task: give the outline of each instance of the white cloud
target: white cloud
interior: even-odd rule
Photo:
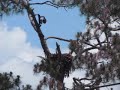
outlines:
[[[35,88],[38,84],[41,78],[43,78],[43,76],[42,74],[34,75],[33,70],[33,66],[36,62],[40,60],[37,56],[42,56],[44,55],[42,50],[39,48],[31,46],[30,42],[27,41],[27,34],[22,28],[18,27],[9,28],[6,23],[1,22],[0,25],[0,65],[1,63],[0,68],[0,72],[8,72],[12,71],[15,75],[20,75],[21,77],[21,81],[22,79],[23,84],[30,84]],[[69,49],[66,49],[62,50],[64,53],[69,51],[67,50]],[[53,52],[54,51],[51,47],[51,51]]]
[[[38,48],[34,47],[33,48],[29,42],[27,42],[27,35],[26,33],[22,28],[18,27],[11,28],[11,29],[7,27],[8,26],[2,23],[0,25],[0,56],[1,62],[5,62],[4,61],[6,62],[7,59],[14,57],[19,57],[25,60],[26,61],[32,61],[33,59],[34,58],[38,55],[43,55],[42,50]]]
[[[33,70],[32,72],[34,63],[35,63],[40,60],[39,59],[37,56],[43,56],[43,51],[39,48],[31,46],[30,42],[27,41],[27,35],[25,31],[21,28],[19,27],[9,28],[4,22],[0,23],[0,72],[8,72],[12,71],[15,75],[20,75],[23,82],[23,84],[30,84],[35,88],[37,84],[38,84],[40,79],[44,77],[43,76],[42,74],[36,75],[34,75]],[[69,78],[65,78],[65,80],[64,80],[66,84],[65,85],[70,88],[72,87],[72,83],[73,81],[72,79],[75,75],[75,77],[79,77],[79,78],[84,76],[83,70],[81,73],[78,69],[77,71],[71,74]],[[113,90],[118,90],[119,87],[115,87],[115,89]],[[67,50],[63,50],[63,52],[67,52],[69,50],[65,49]],[[51,51],[54,51],[52,48]],[[105,89],[104,87],[103,90]]]
[[[4,64],[0,66],[0,72],[10,72],[10,71],[14,72],[14,75],[20,75],[21,77],[22,84],[25,84],[23,85],[28,84],[32,85],[33,89],[34,87],[35,89],[38,84],[41,78],[42,79],[43,78],[43,74],[42,73],[40,74],[35,75],[32,70],[33,70],[33,63],[29,63],[22,60],[18,58],[17,58],[12,59],[14,58],[11,59]]]
[[[20,75],[22,80],[23,84],[30,84],[35,88],[38,84],[41,78],[43,78],[43,74],[35,75],[34,76],[33,69],[33,65],[39,60],[41,60],[36,56],[43,56],[43,51],[39,48],[31,46],[30,42],[27,41],[27,35],[25,31],[21,28],[19,27],[9,28],[4,22],[0,23],[0,65],[0,72],[8,72],[12,71],[14,74],[15,75]],[[78,76],[80,75],[76,72],[75,71],[72,75],[71,73],[71,77],[65,79],[66,85],[68,87],[72,87],[72,77],[77,75]],[[65,49],[61,51],[65,52],[63,53],[70,51],[67,49]],[[70,83],[66,80],[70,80],[71,81]],[[54,51],[52,48],[51,51]]]
[[[39,48],[31,46],[30,42],[27,42],[27,35],[25,31],[21,28],[19,27],[9,28],[5,23],[1,22],[0,25],[0,65],[1,63],[0,68],[0,72],[7,72],[11,71],[16,75],[20,75],[22,80],[24,84],[29,84],[33,85],[34,88],[38,83],[41,77],[42,79],[43,75],[42,74],[37,76],[35,74],[34,76],[33,70],[33,66],[36,62],[40,60],[37,56],[41,55],[42,57],[43,55],[43,51]]]
[[[67,78],[67,76],[64,80],[66,88],[67,87],[71,89],[72,89],[73,84],[72,86],[73,83],[73,79],[74,77],[77,78],[84,78],[85,74],[85,71],[81,70],[77,69],[79,70],[77,70],[70,74],[70,77]]]

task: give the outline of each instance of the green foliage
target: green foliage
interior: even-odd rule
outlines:
[[[74,82],[74,86],[75,90],[82,88],[83,88],[83,90],[87,87],[88,87],[92,90],[91,88],[97,86],[98,86],[102,83],[106,83],[111,81],[115,81],[116,78],[120,80],[120,44],[120,34],[116,31],[120,30],[120,0],[58,0],[60,1],[53,0],[54,3],[50,2],[38,3],[36,4],[45,4],[49,5],[54,6],[58,5],[58,7],[74,7],[76,6],[80,8],[80,12],[87,17],[86,23],[87,27],[87,31],[83,33],[79,32],[78,32],[76,36],[76,40],[71,40],[70,43],[69,47],[71,51],[71,53],[63,54],[61,53],[59,45],[57,45],[56,54],[53,54],[49,52],[44,36],[39,26],[41,23],[41,19],[39,16],[39,20],[36,19],[36,14],[34,14],[33,9],[30,8],[30,4],[28,3],[23,5],[23,1],[21,0],[1,0],[0,3],[0,13],[1,15],[5,14],[7,15],[12,14],[16,14],[20,13],[24,11],[24,6],[27,11],[30,20],[35,30],[38,34],[43,48],[46,55],[46,58],[42,58],[41,62],[34,65],[34,73],[38,73],[42,71],[47,73],[48,74],[52,77],[51,83],[49,83],[51,89],[51,87],[55,86],[50,84],[54,83],[56,85],[55,80],[61,83],[62,83],[60,86],[63,87],[63,82],[63,81],[66,76],[69,77],[69,72],[71,71],[71,67],[74,70],[78,69],[82,69],[86,71],[86,75],[85,78],[79,79],[73,78]],[[6,74],[0,74],[1,85],[2,90],[5,90],[9,88],[13,88],[15,86],[19,88],[20,82],[20,77],[18,76],[11,81],[10,78],[13,76],[10,74],[4,73]],[[37,90],[41,89],[41,88],[44,83],[47,84],[47,79],[45,76],[44,79],[40,82],[39,89]],[[24,90],[32,90],[30,85],[26,85],[28,86],[21,88]],[[90,84],[85,85],[87,84],[82,83],[82,80],[89,80]],[[112,27],[113,22],[118,24],[118,25],[114,27]],[[46,23],[46,19],[44,18],[43,17],[42,23]],[[100,39],[103,34],[104,36],[103,40]],[[70,56],[74,53],[73,52],[75,53],[74,57]],[[96,52],[92,52],[91,50],[96,50]],[[114,31],[117,34],[113,34]],[[40,16],[39,14],[37,15]]]
[[[13,76],[12,72],[8,73],[0,73],[0,90],[6,90],[18,88],[19,90],[19,86],[21,82],[20,80],[20,76],[19,75],[16,77]]]
[[[79,31],[76,36],[76,42],[71,42],[69,46],[70,50],[75,53],[75,57],[73,59],[73,66],[74,70],[78,69],[82,69],[86,71],[86,77],[83,79],[75,79],[74,84],[75,87],[78,87],[82,85],[83,84],[81,81],[85,79],[89,80],[91,82],[89,85],[85,85],[84,83],[84,89],[86,87],[93,87],[98,85],[98,87],[100,83],[106,83],[112,81],[117,81],[114,79],[120,79],[119,74],[120,76],[120,71],[119,73],[120,67],[120,60],[119,62],[120,57],[119,52],[120,54],[120,45],[119,47],[120,41],[120,34],[118,33],[120,29],[120,0],[72,0],[74,1],[68,0],[60,0],[60,4],[69,4],[74,6],[78,6],[80,8],[80,12],[87,17],[86,21],[87,31],[83,33],[79,33]],[[113,23],[117,23],[116,24],[113,28]],[[104,36],[105,37],[101,39],[102,36]]]
[[[114,1],[116,0],[83,0],[80,4],[80,10],[82,13],[83,14],[89,17],[91,16],[97,18],[98,18],[104,21],[107,20],[109,20],[112,15],[113,18],[118,17],[120,18],[120,11],[119,13],[120,9],[120,5],[119,7],[120,1],[118,0]],[[85,1],[87,2],[84,2]]]
[[[3,73],[0,73],[0,90],[33,90],[31,85],[22,85],[22,88],[21,85],[21,80],[19,79],[21,79],[19,75],[15,76],[14,76],[12,72],[8,73],[7,72]]]
[[[22,0],[0,0],[0,14],[3,15],[7,15],[16,14],[23,13],[24,9],[24,7],[22,5]]]
[[[23,85],[21,90],[33,90],[31,85],[27,84],[26,86]]]
[[[64,5],[67,5],[69,7],[73,7],[78,6],[76,7],[80,8],[80,10],[81,14],[82,14],[89,17],[91,16],[92,17],[98,18],[104,21],[106,18],[106,20],[110,19],[111,15],[114,19],[116,17],[120,18],[120,11],[119,13],[120,9],[120,0],[55,0],[53,1],[58,3],[58,5],[66,4]]]

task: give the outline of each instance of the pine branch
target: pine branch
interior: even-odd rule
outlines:
[[[84,80],[91,80],[93,79],[86,78],[82,78],[78,80],[81,80],[79,81]]]
[[[107,85],[98,86],[88,89],[84,89],[87,90],[92,90],[100,88],[107,87],[111,86],[120,85],[120,83],[116,83]]]
[[[80,79],[74,78],[73,79],[74,83],[79,86],[82,86],[83,84]],[[87,84],[85,85],[84,83],[84,87],[91,87],[91,85]],[[82,79],[89,80],[91,79],[84,78]]]
[[[119,31],[120,30],[120,26],[119,28],[115,29],[117,28],[113,28],[109,31]]]
[[[119,85],[120,83],[113,83],[115,84],[111,84],[99,86],[95,86],[91,87],[90,85],[85,85],[86,87],[90,87],[92,88],[86,89],[84,90],[92,90],[100,88],[112,86]],[[73,80],[78,86],[81,81],[82,80],[91,80],[93,79],[81,78],[81,79],[73,78]],[[79,82],[79,83],[78,84],[78,82]]]

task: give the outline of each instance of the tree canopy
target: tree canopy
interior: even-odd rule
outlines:
[[[65,77],[69,77],[69,72],[73,72],[77,69],[82,69],[86,71],[85,77],[80,79],[79,79],[75,77],[73,79],[73,86],[72,90],[91,90],[95,89],[99,90],[101,83],[114,82],[120,79],[120,48],[119,43],[120,45],[120,36],[119,32],[120,28],[120,0],[56,0],[41,2],[34,2],[27,0],[1,0],[0,3],[0,14],[2,15],[6,14],[21,13],[25,11],[27,12],[30,22],[38,36],[43,50],[45,55],[45,57],[40,56],[41,60],[42,59],[40,63],[35,64],[34,67],[33,72],[38,73],[42,71],[45,72],[50,75],[50,79],[46,78],[45,76],[41,82],[40,80],[40,83],[37,88],[37,90],[41,90],[42,86],[44,85],[48,85],[50,90],[54,89],[55,90],[63,90],[67,88],[64,85],[64,79]],[[66,39],[58,37],[50,37],[46,38],[42,32],[41,27],[41,25],[46,23],[46,18],[37,13],[35,13],[33,7],[32,9],[31,5],[38,5],[36,4],[41,5],[46,4],[53,7],[58,8],[63,7],[61,8],[66,8],[70,9],[72,7],[78,7],[80,10],[81,14],[86,16],[86,31],[84,32],[78,32],[76,35],[76,40]],[[69,43],[69,46],[70,52],[66,53],[62,53],[61,50],[60,46],[56,41],[56,53],[54,53],[50,52],[47,42],[49,38],[61,40]],[[90,82],[86,84],[81,81],[86,80]]]

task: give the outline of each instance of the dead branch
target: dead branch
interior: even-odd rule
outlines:
[[[58,45],[57,41],[56,44],[56,54],[58,54],[58,59],[61,60],[61,54],[60,45]]]
[[[68,42],[76,41],[77,40],[68,39],[70,40],[66,39],[65,39],[58,37],[50,36],[52,37],[48,37],[44,40],[53,39],[55,39]],[[96,38],[99,43],[95,45],[93,45],[86,41],[83,41],[81,42],[92,47],[97,48],[99,47],[95,47],[103,43],[105,43],[105,41],[101,42],[99,42],[101,41]]]
[[[70,42],[71,40],[64,39],[59,37],[55,37],[51,36],[52,37],[48,37],[44,40],[53,39],[57,39],[63,41]]]
[[[92,47],[88,48],[87,48],[82,51],[82,53],[83,53],[90,50],[95,49],[101,49],[102,44],[107,43],[105,41],[101,42],[100,41],[98,38],[96,38],[98,42],[98,44],[93,45],[86,41],[83,41],[81,42]],[[71,40],[65,39],[58,37],[50,36],[52,37],[48,37],[44,40],[53,39],[55,39],[68,42],[70,43],[74,41],[77,41],[75,40],[69,39]],[[100,45],[100,47],[96,47],[99,45]]]
[[[86,80],[91,80],[93,79],[86,78],[82,78],[78,80],[81,80],[79,81]]]

